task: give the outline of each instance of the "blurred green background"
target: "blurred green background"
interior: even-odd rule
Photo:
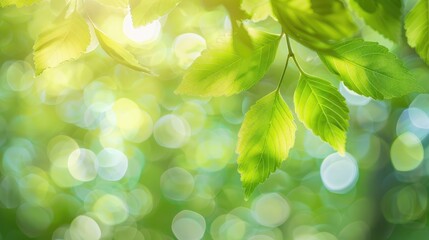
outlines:
[[[328,79],[340,88],[350,108],[351,127],[348,134],[347,155],[343,158],[299,123],[296,143],[289,158],[267,181],[259,186],[249,200],[245,201],[237,169],[235,149],[239,127],[249,106],[276,87],[288,50],[283,40],[271,70],[259,84],[248,91],[236,96],[207,99],[182,97],[174,94],[184,72],[207,46],[230,33],[231,27],[227,12],[221,7],[208,10],[194,0],[184,1],[168,15],[144,27],[134,28],[128,10],[110,7],[107,1],[88,0],[85,7],[93,20],[106,34],[125,45],[145,64],[160,75],[153,77],[129,69],[116,63],[104,53],[95,39],[84,56],[76,61],[64,63],[35,77],[32,56],[32,46],[39,33],[52,23],[68,1],[45,1],[27,8],[0,8],[0,240],[33,239],[128,239],[250,239],[255,240],[288,239],[300,240],[429,239],[428,211],[429,141],[429,94],[413,95],[391,101],[375,101],[355,94],[346,88],[326,70],[315,53],[293,42],[298,59],[306,71]],[[399,56],[421,81],[429,81],[429,70],[413,51],[403,45],[395,45],[362,24],[361,34],[367,40],[380,42]],[[299,73],[293,65],[287,72],[282,92],[290,106]],[[262,16],[256,23],[249,21],[246,25],[279,34],[279,25],[270,17]],[[412,6],[413,1],[408,1],[405,8]]]

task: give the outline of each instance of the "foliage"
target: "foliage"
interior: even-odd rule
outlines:
[[[54,20],[40,29],[30,25],[34,35],[32,58],[36,77],[43,79],[51,75],[58,78],[57,86],[47,81],[42,99],[49,102],[49,91],[59,91],[69,84],[55,70],[89,58],[94,67],[94,76],[104,71],[100,67],[123,65],[114,73],[121,76],[120,80],[103,80],[103,86],[121,86],[136,91],[145,88],[148,92],[158,90],[156,86],[130,82],[135,78],[170,82],[180,79],[180,83],[174,84],[175,93],[182,98],[200,102],[208,101],[219,102],[220,108],[237,107],[223,102],[222,97],[240,97],[250,93],[249,101],[236,108],[248,110],[243,119],[239,119],[236,123],[242,123],[237,135],[237,166],[246,199],[250,199],[258,185],[265,182],[288,159],[293,160],[290,153],[299,138],[296,133],[307,131],[299,126],[298,120],[320,140],[330,145],[342,158],[346,159],[349,145],[348,130],[356,120],[349,116],[352,111],[338,86],[342,86],[358,95],[376,100],[390,99],[400,102],[412,94],[428,92],[427,85],[410,65],[400,55],[407,51],[415,51],[420,60],[413,58],[415,65],[429,64],[429,1],[419,0],[408,12],[402,0],[260,0],[128,0],[113,1],[91,0],[43,1],[17,0],[0,0],[0,5],[5,12],[15,7],[22,8],[56,8]],[[155,64],[188,49],[178,49],[175,53],[169,52],[174,46],[154,41],[146,45],[122,39],[116,35],[106,18],[106,11],[129,16],[132,21],[129,31],[137,32],[155,23],[164,24],[163,31],[168,32],[167,38],[172,38],[185,31],[206,33],[202,47],[197,44],[186,48],[204,48],[207,39],[207,49],[191,56],[178,66],[173,67]],[[121,128],[111,134],[118,134],[129,142],[140,143],[147,140],[151,134],[149,130],[145,132],[142,126],[158,127],[149,114],[138,111],[135,103],[127,100],[114,102],[109,105],[115,111],[130,110],[122,118],[103,113],[104,101],[110,101],[110,96],[99,94],[91,100],[103,99],[94,108],[106,115],[94,117],[85,111],[84,121],[95,122],[100,118],[115,122]],[[188,141],[191,137],[186,120],[167,118],[164,123],[178,132],[177,136],[170,136],[163,146],[172,149],[182,148],[182,144],[176,144],[173,140]],[[213,26],[226,26],[227,34],[214,27],[194,27],[207,20],[192,15],[198,12],[211,13],[210,21]],[[81,153],[92,160],[91,167],[95,173],[99,167],[94,154]],[[277,58],[285,61],[282,74],[273,73],[273,69],[278,67]],[[382,42],[367,38],[363,30],[374,32]],[[82,90],[84,83],[78,82],[73,91]],[[297,70],[296,74],[287,74],[291,69],[292,62]],[[304,55],[312,55],[315,61],[305,61]],[[149,46],[157,45],[157,51],[149,52]],[[196,121],[191,114],[183,117],[190,121]],[[173,109],[169,104],[177,99],[163,105],[167,109]],[[288,103],[292,98],[293,92],[293,110]],[[278,79],[278,84],[270,85],[273,79]],[[79,153],[75,164],[81,164]],[[141,96],[138,101],[151,101]],[[160,110],[153,110],[155,115],[160,116]],[[317,62],[323,63],[323,68],[318,68]],[[25,58],[17,53],[15,58]],[[101,47],[93,49],[94,43]],[[405,139],[414,139],[405,134]],[[62,92],[66,97],[75,98]],[[91,175],[89,182],[96,177]],[[155,140],[161,138],[154,134]],[[193,105],[189,108],[199,108]]]

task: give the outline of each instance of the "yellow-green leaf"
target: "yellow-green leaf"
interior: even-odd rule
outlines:
[[[90,43],[90,37],[89,28],[84,18],[76,13],[72,13],[69,17],[56,23],[45,31],[40,34],[34,45],[34,62],[36,70],[36,74],[42,73],[46,68],[55,67],[65,61],[79,58],[85,51]]]
[[[280,38],[279,36],[258,31],[248,31],[253,41],[253,51],[249,53],[239,53],[233,46],[231,38],[220,42],[216,45],[204,51],[200,57],[191,65],[184,77],[182,82],[176,91],[177,93],[198,96],[228,96],[248,89],[260,80],[266,73],[274,60]]]
[[[242,9],[248,13],[253,21],[258,22],[264,20],[269,17],[273,15],[270,0],[242,0],[242,4],[241,5]]]
[[[420,57],[429,65],[429,2],[426,0],[420,0],[409,13],[406,18],[405,23],[406,34],[408,41],[409,45],[414,48]]]
[[[350,37],[354,35],[357,29],[342,0],[317,0],[271,0],[273,11],[277,17],[282,26],[284,31],[298,42],[311,48],[319,50],[329,49],[333,43],[335,43],[342,39]]]
[[[386,48],[374,42],[366,42],[360,39],[357,39],[344,42],[335,46],[330,54],[319,55],[331,71],[339,75],[347,87],[359,94],[378,99],[388,99],[401,96],[415,92],[424,92],[424,88],[419,84],[415,80],[399,59]]]
[[[271,173],[275,171],[288,156],[290,148],[294,146],[296,126],[294,122],[293,117],[287,105],[278,91],[269,94],[258,101],[250,109],[246,115],[240,130],[237,148],[238,158],[238,171],[241,175],[241,181],[245,190],[246,199],[248,198],[258,184],[264,181],[268,178]]]
[[[97,37],[101,47],[103,48],[106,53],[116,61],[121,64],[127,66],[132,69],[150,74],[152,74],[151,70],[147,67],[141,65],[133,54],[128,51],[127,49],[117,42],[113,40],[96,28],[94,28]]]
[[[401,12],[402,4],[401,0],[352,0],[351,5],[369,26],[387,38],[393,41],[398,41],[399,37],[400,38],[402,26],[401,19]]]
[[[295,110],[300,120],[304,123],[306,127],[310,129],[323,140],[327,142],[335,149],[342,154],[345,154],[346,135],[348,124],[348,108],[342,95],[328,81],[311,76],[306,75],[302,75],[294,94]]]
[[[41,1],[39,0],[0,0],[0,7],[4,7],[13,5],[17,7],[29,6],[35,3]]]
[[[145,25],[153,21],[166,14],[179,4],[182,0],[130,0],[130,7],[134,25],[137,26]]]

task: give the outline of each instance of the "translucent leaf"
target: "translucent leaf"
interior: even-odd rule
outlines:
[[[39,74],[47,68],[56,66],[65,61],[78,58],[83,54],[90,43],[90,37],[89,28],[85,20],[78,13],[72,13],[69,17],[56,23],[45,31],[40,34],[34,45],[34,62],[36,70],[36,74]]]
[[[179,4],[182,0],[130,0],[130,5],[131,13],[133,20],[133,25],[138,26],[146,25],[151,22],[166,14]]]
[[[402,4],[401,0],[365,0],[367,1],[359,0],[352,0],[351,5],[369,26],[387,38],[393,41],[398,41],[400,37],[401,33],[402,26],[401,19],[401,12]]]
[[[429,6],[429,2],[426,0],[420,0],[416,5],[409,13],[406,18],[405,23],[406,35],[410,46],[416,49],[416,51],[421,58],[429,65]]]
[[[397,59],[395,55],[389,52],[388,49],[374,42],[365,42],[359,39],[355,39],[336,45],[330,54],[324,55],[320,54],[321,58],[332,71],[340,76],[342,80],[348,88],[362,95],[378,99],[387,99],[402,96],[414,92],[423,92],[424,90],[414,79],[407,69],[403,66],[401,61]]]
[[[96,35],[99,41],[100,45],[109,56],[119,63],[137,71],[146,72],[144,73],[152,74],[149,68],[146,67],[141,65],[133,54],[131,53],[120,44],[110,38],[103,33],[99,30],[95,28],[94,27]]]
[[[307,75],[302,75],[295,92],[294,98],[295,106],[295,110],[300,120],[317,135],[330,144],[335,149],[342,154],[345,154],[346,134],[348,126],[348,109],[343,96],[328,81]]]
[[[29,6],[35,3],[41,1],[39,0],[0,0],[0,7],[4,7],[13,5],[17,7]]]
[[[242,0],[242,4],[241,5],[242,9],[248,13],[251,17],[252,20],[256,22],[262,21],[264,20],[273,14],[272,11],[270,0]]]
[[[342,39],[353,36],[357,29],[342,1],[338,0],[326,0],[322,1],[318,0],[271,0],[273,11],[277,17],[282,26],[284,31],[293,38],[302,44],[314,49],[322,50],[330,48],[332,44]]]
[[[271,173],[275,171],[288,156],[289,151],[294,144],[296,127],[291,112],[278,91],[269,94],[258,101],[250,109],[246,115],[240,130],[238,145],[236,150],[239,155],[238,160],[238,171],[241,175],[241,181],[245,190],[246,199],[248,198],[258,184],[264,181]]]
[[[228,96],[248,89],[260,80],[267,72],[275,57],[279,41],[279,36],[257,31],[249,31],[253,41],[253,51],[249,54],[240,54],[233,48],[232,39],[229,38],[224,41],[219,41],[217,45],[204,51],[200,57],[194,62],[185,75],[182,82],[176,91],[177,93],[198,96]]]

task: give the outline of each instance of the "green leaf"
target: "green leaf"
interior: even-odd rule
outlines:
[[[342,95],[328,81],[303,74],[294,93],[295,110],[300,120],[304,123],[306,127],[310,129],[323,140],[327,142],[336,150],[342,154],[345,154],[346,135],[348,124],[348,108]]]
[[[242,0],[242,4],[241,5],[242,9],[248,13],[251,17],[252,21],[257,22],[262,21],[273,15],[270,0]]]
[[[401,35],[402,24],[401,21],[401,12],[402,4],[401,0],[352,0],[351,5],[369,26],[387,38],[393,41],[397,42]]]
[[[395,55],[389,52],[388,49],[374,42],[365,42],[360,39],[355,39],[336,45],[330,55],[319,55],[331,71],[339,75],[347,87],[359,94],[378,99],[388,99],[405,95],[414,92],[422,92],[424,90],[414,79],[407,69],[403,66],[401,61],[397,59]]]
[[[119,63],[128,67],[134,70],[144,72],[150,74],[152,74],[151,70],[147,67],[141,65],[133,54],[131,53],[120,44],[107,36],[98,29],[94,27],[96,35],[101,46],[107,54]]]
[[[39,0],[0,0],[0,7],[4,7],[13,5],[17,7],[29,6],[35,3],[41,1]]]
[[[273,10],[285,32],[297,41],[304,45],[314,49],[320,50],[329,49],[333,43],[335,43],[342,39],[350,37],[354,35],[357,29],[342,1],[338,0],[271,0]]]
[[[178,5],[182,0],[130,0],[130,8],[134,26],[139,26],[146,25],[151,22],[166,14]]]
[[[234,49],[231,38],[217,42],[217,45],[204,51],[200,57],[191,65],[184,77],[182,82],[176,91],[177,93],[198,96],[228,96],[248,89],[258,82],[266,73],[274,60],[280,38],[276,35],[266,33],[257,31],[249,31],[253,41],[253,50],[251,54],[245,54],[239,53]]]
[[[416,51],[421,58],[429,65],[429,2],[426,0],[420,0],[416,5],[409,13],[406,18],[405,23],[406,35],[410,46],[416,49]]]
[[[46,68],[55,67],[65,61],[79,58],[86,50],[90,42],[90,37],[89,28],[85,20],[78,13],[72,13],[69,17],[56,23],[45,31],[39,35],[38,39],[37,39],[33,48],[34,52],[34,62],[37,75],[43,72]]]
[[[289,150],[294,146],[296,126],[291,112],[278,91],[274,91],[258,101],[250,109],[246,115],[240,130],[238,143],[236,152],[239,154],[238,159],[238,171],[241,175],[241,181],[245,190],[246,199],[248,198],[257,185],[267,179],[270,174],[275,171],[288,156]]]

